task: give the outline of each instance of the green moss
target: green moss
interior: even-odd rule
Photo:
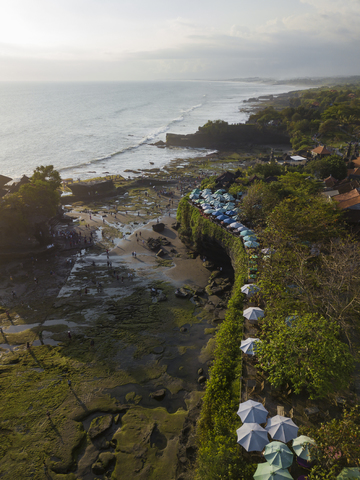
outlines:
[[[116,451],[116,465],[111,478],[115,480],[119,478],[133,478],[135,472],[150,480],[161,478],[175,478],[177,459],[177,434],[181,429],[187,414],[184,410],[178,410],[175,414],[170,414],[163,408],[147,409],[138,406],[131,409],[122,417],[122,427],[115,433],[114,438],[117,442]],[[153,439],[153,432],[157,433],[157,438],[160,442]],[[148,466],[146,472],[144,465]]]
[[[217,328],[206,328],[204,331],[204,332],[206,335],[210,334],[210,335],[215,333],[217,330]]]
[[[241,425],[240,420],[236,413],[240,396],[240,379],[242,367],[240,345],[243,334],[243,318],[241,314],[243,306],[243,296],[241,292],[241,287],[247,277],[247,258],[241,240],[200,215],[200,212],[189,203],[185,196],[178,205],[177,219],[181,222],[180,235],[184,241],[194,246],[196,250],[201,250],[201,244],[207,239],[218,243],[227,253],[231,260],[235,275],[235,281],[224,322],[220,326],[215,338],[210,339],[207,345],[202,350],[201,355],[202,361],[214,355],[214,360],[205,392],[198,430],[199,453],[197,463],[197,479],[206,480],[217,478],[239,479],[252,479],[253,467],[245,465],[236,442],[236,429]]]
[[[140,403],[141,399],[142,401],[142,397],[141,395],[137,395],[136,392],[130,392],[126,394],[125,398],[126,402],[132,402],[136,404]]]

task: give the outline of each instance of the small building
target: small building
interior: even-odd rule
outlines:
[[[360,193],[358,189],[354,189],[349,192],[335,196],[331,197],[338,203],[338,207],[342,210],[348,209],[353,210],[360,210]]]
[[[338,184],[338,180],[335,178],[330,174],[330,176],[324,179],[325,186],[328,188],[331,188]]]
[[[286,161],[291,165],[305,165],[307,161],[308,160],[304,157],[299,155],[292,155],[294,156],[290,156],[290,159]]]
[[[18,192],[21,186],[26,184],[29,183],[30,183],[30,178],[25,175],[23,175],[19,181],[12,183],[9,187],[9,193],[14,193]]]
[[[234,183],[236,179],[236,175],[234,173],[227,171],[225,172],[216,178],[216,184],[219,188],[220,186],[225,188],[230,185],[228,184]]]
[[[331,152],[324,146],[319,146],[312,150],[311,149],[311,153],[313,157],[318,157],[322,158],[328,155],[331,155]]]
[[[4,187],[4,185],[5,185],[12,180],[11,178],[3,175],[0,175],[0,188]]]
[[[347,173],[348,173],[348,176],[349,180],[360,180],[360,168],[358,167],[354,169],[349,169]]]

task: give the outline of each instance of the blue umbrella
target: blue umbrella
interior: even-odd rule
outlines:
[[[237,212],[233,210],[228,210],[227,212],[226,210],[226,214],[230,216],[236,215]]]
[[[233,223],[233,219],[232,218],[228,218],[225,220],[224,221],[225,224],[229,224]]]
[[[240,403],[237,413],[243,423],[259,423],[257,424],[265,423],[267,418],[268,412],[262,404],[258,402],[251,400],[245,401],[247,402]]]
[[[245,236],[250,235],[255,233],[251,230],[247,229],[248,230],[242,230],[240,234],[241,236]]]
[[[228,218],[230,218],[225,215],[221,215],[216,218],[221,221],[228,219]]]
[[[259,247],[259,243],[255,241],[248,241],[243,244],[248,248],[255,248]]]
[[[262,451],[265,446],[268,442],[268,438],[266,430],[256,423],[244,423],[237,431],[237,442],[242,446],[248,451]]]
[[[257,239],[255,235],[247,235],[249,236],[244,236],[242,237],[244,242],[251,241],[256,241]]]
[[[215,211],[212,209],[207,209],[203,211],[205,212],[203,213],[207,214],[211,214]]]
[[[240,349],[245,353],[249,355],[256,355],[257,345],[260,341],[259,338],[254,338],[250,337],[246,339],[241,341]]]
[[[272,438],[276,440],[279,440],[285,443],[297,437],[298,428],[295,424],[290,418],[278,415],[268,419],[266,429]]]

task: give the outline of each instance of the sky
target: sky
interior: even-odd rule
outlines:
[[[208,79],[215,80],[254,77],[286,79],[300,77],[316,77],[360,74],[360,0],[179,0],[6,0],[0,0],[0,81],[106,81],[179,79]]]

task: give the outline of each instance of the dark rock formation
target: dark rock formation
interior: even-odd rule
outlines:
[[[161,401],[165,397],[166,391],[165,389],[160,389],[156,391],[149,394],[150,397],[158,401]]]
[[[185,289],[181,288],[180,288],[175,290],[175,296],[176,296],[180,298],[186,298],[190,295],[188,293]]]
[[[165,224],[163,223],[157,223],[153,225],[152,228],[155,232],[160,233],[164,230],[165,226]]]
[[[107,415],[96,417],[91,423],[88,432],[90,438],[92,439],[103,433],[105,431],[111,426],[113,418],[111,414],[107,414]]]
[[[168,133],[166,136],[166,146],[175,146],[199,148],[207,148],[225,150],[243,146],[250,143],[259,145],[284,144],[289,144],[289,137],[285,134],[275,129],[267,128],[260,128],[256,125],[244,124],[228,125],[227,129],[219,135],[211,135],[199,129],[195,134],[183,135]]]
[[[76,183],[68,184],[68,187],[72,190],[73,194],[79,197],[86,197],[99,195],[112,192],[115,190],[115,186],[112,179],[107,180],[84,182],[80,182]]]

